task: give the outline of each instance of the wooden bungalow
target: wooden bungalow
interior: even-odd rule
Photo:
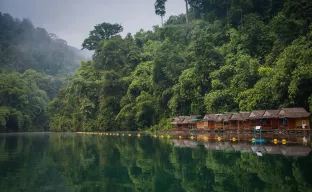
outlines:
[[[199,121],[200,116],[198,115],[193,115],[189,116],[180,116],[173,119],[174,120],[169,123],[175,126],[175,128],[183,130],[181,129],[191,129],[195,127],[197,121]]]
[[[186,123],[185,118],[187,117],[183,116],[180,116],[175,118],[169,123],[175,126],[173,127],[180,129],[184,129],[188,128],[188,123]]]
[[[309,130],[310,128],[310,117],[311,113],[309,113],[303,108],[282,108],[278,114],[278,116],[281,120],[281,123],[283,127],[287,130]]]
[[[251,112],[240,112],[240,114],[243,119],[243,121],[240,121],[240,129],[243,130],[248,130],[249,128],[249,117]]]
[[[241,113],[236,113],[232,114],[232,115],[229,119],[229,128],[227,129],[233,130],[248,129],[248,123],[247,121],[250,114],[250,112],[239,112]]]
[[[219,115],[220,114],[206,114],[202,120],[198,122],[197,123],[197,127],[195,127],[199,130],[214,130],[216,127],[216,122]]]
[[[263,116],[265,112],[265,110],[255,110],[251,112],[248,118],[249,120],[249,128],[252,129],[256,126],[263,126]]]
[[[264,112],[262,119],[263,117],[263,128],[264,130],[273,129],[277,129],[281,124],[282,126],[282,122],[278,115],[280,111],[281,110],[266,110],[265,113]]]
[[[228,114],[219,114],[216,120],[216,125],[215,129],[218,130],[225,130],[229,129],[229,120],[232,115],[231,113],[226,113]]]
[[[243,121],[243,119],[239,113],[233,113],[231,117],[229,119],[229,125],[228,129],[231,130],[239,130],[239,122],[242,121]]]

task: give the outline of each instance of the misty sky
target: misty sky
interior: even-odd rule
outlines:
[[[140,28],[147,29],[152,29],[153,25],[161,24],[161,18],[154,13],[154,4],[155,0],[0,0],[0,12],[10,14],[14,17],[23,18],[29,18],[36,27],[44,27],[49,33],[54,33],[61,38],[67,41],[69,45],[72,45],[78,48],[81,48],[82,41],[88,36],[90,30],[92,30],[94,25],[104,22],[117,23],[121,24],[124,28],[123,35],[130,31],[134,35]],[[185,12],[185,0],[169,0],[166,5],[166,9],[167,13],[165,19],[166,19],[171,15],[176,15]]]

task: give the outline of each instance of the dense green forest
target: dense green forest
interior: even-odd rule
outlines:
[[[90,135],[53,134],[44,135],[25,135],[18,137],[3,137],[0,142],[0,151],[2,151],[0,158],[0,190],[8,192],[27,191],[72,191],[76,192],[91,191],[137,192],[147,191],[151,192],[162,191],[213,191],[220,192],[229,191],[234,192],[238,191],[293,192],[312,192],[311,178],[312,155],[299,158],[280,155],[265,155],[260,158],[250,152],[239,152],[219,150],[207,150],[202,146],[195,148],[177,148],[170,144],[170,139],[156,139],[149,137],[125,137]]]
[[[41,28],[35,28],[29,19],[20,20],[8,14],[0,12],[0,132],[31,131],[39,131],[48,130],[48,104],[57,94],[59,89],[66,83],[64,78],[72,76],[74,71],[80,66],[80,61],[86,59],[82,54],[78,54],[77,50],[73,47],[67,45],[66,41],[63,40]]]
[[[152,30],[141,30],[133,35],[129,34],[124,37],[120,35],[124,28],[118,24],[104,23],[96,25],[82,44],[83,48],[94,52],[92,60],[79,63],[83,58],[63,40],[41,28],[35,28],[28,19],[18,20],[7,14],[0,13],[0,132],[43,130],[66,131],[138,130],[151,128],[155,130],[168,128],[168,122],[173,116],[261,109],[274,109],[282,107],[302,107],[312,111],[312,2],[308,0],[226,0],[222,1],[204,0],[185,0],[187,13],[171,17],[161,26],[154,26]],[[156,0],[154,12],[162,17],[166,14],[166,0]],[[75,75],[71,76],[76,69]]]
[[[129,34],[123,38],[118,34],[124,30],[119,24],[102,23],[94,27],[89,36],[83,43],[84,48],[95,51],[92,61],[82,63],[81,67],[76,71],[75,76],[67,87],[60,90],[59,95],[50,103],[51,131],[76,131],[133,130],[150,128],[159,129],[166,128],[170,119],[175,116],[182,115],[222,112],[233,112],[242,110],[269,109],[298,106],[312,111],[312,1],[308,0],[226,0],[222,1],[202,0],[187,0],[189,7],[187,14],[169,17],[162,27],[155,26],[152,31],[141,30],[134,35]],[[162,17],[165,13],[165,0],[157,0],[155,4],[155,12]]]

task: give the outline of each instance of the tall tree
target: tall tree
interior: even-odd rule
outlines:
[[[165,14],[166,13],[165,8],[165,4],[167,0],[156,0],[155,5],[154,3],[155,9],[155,11],[156,15],[160,15],[162,19],[162,26],[163,24],[163,17]],[[186,10],[186,22],[188,25],[189,21],[189,13],[188,8],[189,10],[188,6],[189,2],[188,4],[188,0],[185,0]]]
[[[156,0],[155,5],[154,3],[155,9],[156,16],[157,15],[161,16],[161,23],[163,27],[163,17],[165,14],[166,13],[165,8],[165,4],[167,0]]]
[[[99,48],[99,44],[104,40],[108,40],[112,37],[122,32],[123,31],[123,27],[121,25],[117,24],[112,24],[104,22],[105,23],[103,23],[96,25],[92,31],[90,31],[88,39],[87,37],[82,44],[82,49],[95,50]]]

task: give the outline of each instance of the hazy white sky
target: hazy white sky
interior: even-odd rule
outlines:
[[[154,4],[155,0],[0,0],[0,12],[10,14],[14,17],[23,18],[29,18],[36,27],[43,27],[49,32],[55,34],[69,43],[67,44],[80,48],[83,40],[87,37],[94,25],[104,22],[119,23],[124,27],[124,34],[129,32],[133,34],[142,28],[143,29],[152,29],[152,25],[160,25],[161,21],[159,16],[155,15],[154,8]],[[167,13],[165,19],[166,19],[171,15],[176,15],[185,12],[185,0],[168,0],[166,7]]]

